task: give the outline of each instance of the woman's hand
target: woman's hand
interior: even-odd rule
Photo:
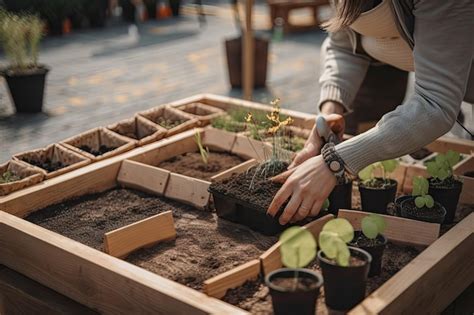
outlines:
[[[315,126],[314,126],[309,138],[307,140],[303,149],[299,152],[297,154],[288,168],[291,169],[299,165],[308,159],[317,155],[320,154],[320,151],[323,144],[322,140],[317,131]],[[337,114],[331,114],[327,115],[323,115],[332,131],[338,135],[342,139],[345,127],[345,123],[344,119],[341,115]]]
[[[271,179],[277,182],[284,183],[275,196],[267,212],[270,216],[275,216],[283,204],[290,198],[287,205],[279,219],[280,224],[284,225],[289,222],[294,222],[299,221],[309,216],[315,216],[319,213],[322,206],[336,184],[336,177],[329,169],[323,160],[322,156],[318,155],[310,158],[301,164]]]

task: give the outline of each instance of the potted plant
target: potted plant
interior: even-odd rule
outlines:
[[[366,289],[366,285],[370,264],[372,259],[370,254],[364,250],[346,245],[354,239],[354,231],[352,226],[346,219],[338,218],[327,222],[324,226],[319,236],[319,245],[321,249],[318,253],[318,260],[323,274],[324,282],[325,302],[330,309],[338,311],[347,311],[362,301],[365,297]]]
[[[320,274],[308,269],[302,269],[306,266],[315,258],[317,246],[316,241],[311,233],[307,230],[298,226],[288,228],[280,235],[280,250],[282,263],[286,268],[278,269],[268,274],[265,278],[265,283],[269,287],[272,300],[273,310],[276,315],[292,314],[311,315],[315,314],[316,302],[323,280]]]
[[[382,261],[383,253],[387,243],[387,238],[382,234],[386,227],[386,223],[382,216],[375,214],[370,214],[361,220],[361,231],[355,231],[354,239],[350,243],[350,245],[360,248],[368,252],[372,257],[369,273],[369,277],[380,275],[382,268]]]
[[[429,190],[429,184],[428,180],[420,176],[413,177],[413,188],[412,195],[408,198],[403,199],[400,204],[400,212],[401,216],[406,218],[428,222],[437,223],[441,223],[445,220],[446,212],[445,208],[439,203],[434,201],[433,197],[428,194]]]
[[[39,44],[42,37],[43,24],[38,16],[30,15],[18,15],[1,11],[0,16],[0,38],[6,55],[10,65],[3,69],[1,73],[6,80],[14,104],[16,108],[16,112],[23,113],[28,113],[41,112],[43,104],[44,89],[46,76],[49,70],[46,66],[38,64],[38,58]]]
[[[331,214],[337,215],[339,209],[352,209],[352,186],[353,182],[351,178],[347,176],[344,177],[344,182],[338,183],[330,194],[328,198],[330,203],[330,205],[328,209]]]
[[[360,179],[359,186],[359,193],[360,191],[362,209],[365,211],[383,214],[386,214],[387,205],[395,200],[396,193],[398,184],[396,180],[388,178],[390,174],[394,171],[398,165],[398,160],[387,160],[372,164],[360,171],[358,175]],[[381,172],[381,177],[376,177],[374,173],[379,169]]]
[[[429,193],[435,201],[440,203],[446,210],[446,215],[444,221],[445,224],[449,224],[453,222],[457,206],[462,189],[463,183],[454,177],[453,170],[453,166],[457,164],[461,159],[460,153],[450,150],[444,154],[438,154],[434,160],[426,163],[428,173],[431,177],[429,179]]]

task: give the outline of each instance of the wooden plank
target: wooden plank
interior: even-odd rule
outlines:
[[[260,257],[261,262],[262,266],[262,271],[263,275],[265,275],[272,271],[282,267],[280,249],[280,242],[278,242],[269,249],[263,253]],[[325,223],[334,218],[333,214],[329,214],[311,222],[304,226],[307,229],[314,235],[317,240],[318,237],[321,230]]]
[[[204,209],[208,205],[210,197],[208,190],[210,183],[206,181],[194,178],[179,174],[174,173],[170,173],[170,175],[167,186],[165,192],[165,197],[173,199],[178,200],[184,203],[190,204],[200,209]]]
[[[428,174],[425,167],[416,164],[414,165],[405,165],[406,167],[405,177],[403,183],[403,193],[407,194],[411,194],[413,188],[413,184],[412,182],[414,177],[417,176],[421,176],[427,178]]]
[[[454,174],[459,175],[465,175],[463,174],[470,171],[474,171],[474,155],[469,155],[471,156],[466,156],[462,161],[453,167],[453,170]]]
[[[381,215],[384,219],[387,225],[384,234],[389,240],[400,243],[418,246],[428,246],[438,239],[440,230],[440,224],[426,222],[386,215]],[[353,226],[356,231],[361,229],[361,220],[370,213],[353,210],[345,210],[341,209],[339,212],[338,217],[347,219]]]
[[[52,232],[4,212],[0,212],[0,263],[78,302],[103,314],[247,314],[242,310],[138,267]]]
[[[130,160],[123,160],[117,179],[118,183],[122,186],[140,190],[154,194],[163,195],[170,175],[170,172],[166,170],[141,163]]]
[[[234,154],[242,156],[249,159],[253,158],[259,161],[263,161],[271,155],[271,144],[261,142],[242,135],[238,135],[235,141],[231,151]]]
[[[463,182],[463,186],[462,191],[460,197],[460,203],[470,204],[474,204],[474,178],[469,177],[465,176],[459,176],[460,180]]]
[[[254,159],[251,159],[247,161],[233,167],[216,175],[211,178],[212,181],[219,181],[230,177],[234,174],[239,174],[245,172],[253,166],[259,163]]]
[[[213,128],[206,128],[201,134],[203,146],[208,147],[211,149],[223,151],[231,151],[232,148],[236,139],[236,134],[234,133],[221,130]]]
[[[470,154],[474,151],[474,141],[468,140],[467,139],[453,138],[444,136],[439,138],[430,144],[426,146],[427,149],[434,152],[439,152],[444,153],[450,150],[456,151],[461,153]]]
[[[172,211],[167,211],[156,215],[131,224],[109,232],[105,233],[104,238],[104,244],[105,252],[112,256],[117,257],[122,259],[132,252],[140,248],[151,246],[159,242],[176,238],[176,232],[173,218]]]
[[[238,287],[242,285],[247,281],[249,281],[257,279],[260,273],[260,259],[254,259],[235,268],[209,279],[204,282],[204,292],[208,295],[219,299],[223,298],[228,290]]]
[[[93,315],[98,313],[28,278],[4,266],[0,266],[0,314],[6,315],[23,314],[40,314],[59,315],[63,314],[74,315]]]
[[[420,254],[393,277],[386,282],[351,311],[348,314],[438,314],[445,308],[470,285],[474,282],[474,228],[474,212],[459,223]]]

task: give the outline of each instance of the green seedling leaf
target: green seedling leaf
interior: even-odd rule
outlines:
[[[368,238],[373,239],[377,237],[377,235],[383,233],[386,227],[386,223],[383,217],[379,215],[375,214],[369,214],[369,215],[363,218],[361,222],[361,226],[363,234]]]
[[[319,245],[321,249],[324,253],[329,259],[334,259],[338,256],[337,255],[338,250],[335,243],[337,239],[339,239],[337,233],[326,231],[321,231],[319,235]]]
[[[326,231],[336,233],[341,240],[342,240],[346,243],[348,243],[353,239],[354,235],[354,231],[352,226],[349,221],[343,218],[337,218],[327,222],[323,227],[322,231]]]
[[[428,194],[429,187],[429,183],[428,180],[421,176],[415,176],[413,179],[413,187],[412,196],[423,196],[427,194]]]
[[[399,163],[397,160],[393,159],[389,160],[386,160],[381,162],[382,167],[384,168],[385,172],[390,173],[391,173],[396,169],[399,164]]]
[[[338,241],[337,243],[336,241],[336,246],[338,249],[338,251],[336,260],[339,265],[345,267],[349,265],[350,253],[350,251],[347,245],[342,241]]]
[[[438,168],[439,170],[437,163],[435,161],[431,161],[426,163],[427,170],[430,176],[436,178],[438,177]]]
[[[457,164],[461,159],[461,156],[459,152],[454,152],[456,151],[449,150],[446,154],[446,159],[448,163],[451,168]]]
[[[290,268],[302,268],[309,264],[316,256],[317,245],[314,236],[307,230],[299,226],[295,226],[287,229],[281,234],[280,239],[281,244],[280,249],[283,265]]]
[[[415,198],[415,204],[417,208],[423,208],[425,206],[426,202],[425,198],[423,196],[419,196]]]
[[[328,209],[330,205],[330,201],[327,199],[326,199],[323,204],[322,209]]]
[[[436,154],[435,160],[436,164],[441,165],[447,162],[446,156],[442,154],[438,154],[437,156]]]
[[[433,208],[434,204],[434,200],[431,195],[426,195],[424,196],[425,200],[425,203],[426,207],[431,208],[429,209]]]
[[[373,177],[374,165],[372,164],[362,169],[358,174],[359,178],[364,181],[371,179]]]

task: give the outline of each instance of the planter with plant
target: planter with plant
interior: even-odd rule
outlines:
[[[426,162],[427,172],[431,177],[428,179],[429,183],[429,194],[433,197],[434,201],[439,202],[446,210],[446,215],[443,223],[449,224],[453,222],[463,185],[454,175],[453,168],[461,159],[460,153],[450,150],[443,154],[438,154],[434,161]]]
[[[304,269],[316,256],[317,245],[316,241],[310,231],[298,226],[288,228],[280,235],[280,250],[282,263],[286,268],[277,269],[266,276],[265,281],[270,290],[274,314],[278,315],[291,314],[311,315],[315,314],[316,303],[323,281],[320,274],[309,269]]]
[[[386,212],[387,205],[395,200],[398,184],[396,180],[389,178],[390,174],[395,170],[398,165],[398,160],[387,160],[372,164],[360,171],[358,175],[360,179],[359,186],[359,190],[361,197],[361,203],[363,211],[385,214]],[[381,171],[381,177],[376,177],[376,172]]]
[[[429,193],[429,184],[428,180],[420,176],[413,177],[413,187],[412,196],[403,199],[400,204],[400,212],[401,216],[406,218],[428,222],[437,223],[443,223],[447,212],[441,203],[435,201]]]
[[[144,111],[140,112],[137,114],[167,130],[166,137],[191,129],[199,125],[199,121],[195,118],[189,114],[173,108],[165,106],[160,106]]]
[[[13,160],[0,165],[0,196],[3,196],[24,188],[35,184],[43,180],[44,174],[37,170],[21,162]]]
[[[386,223],[383,217],[377,214],[370,214],[361,220],[361,231],[355,231],[354,239],[350,243],[350,245],[367,251],[372,257],[369,273],[369,277],[380,275],[382,268],[382,261],[383,253],[387,243],[387,238],[382,234],[386,228]]]
[[[325,224],[319,236],[319,245],[321,249],[318,253],[318,258],[324,280],[325,303],[330,309],[338,311],[347,311],[359,303],[365,298],[366,290],[366,284],[370,266],[372,260],[371,255],[364,250],[354,247],[346,246],[354,239],[354,231],[352,226],[346,219],[338,218],[330,221]]]
[[[46,76],[49,71],[47,67],[38,63],[39,44],[43,35],[42,31],[43,25],[39,17],[32,15],[17,15],[5,12],[0,12],[0,34],[1,40],[9,65],[0,72],[6,80],[12,100],[18,113],[33,113],[42,112]]]

